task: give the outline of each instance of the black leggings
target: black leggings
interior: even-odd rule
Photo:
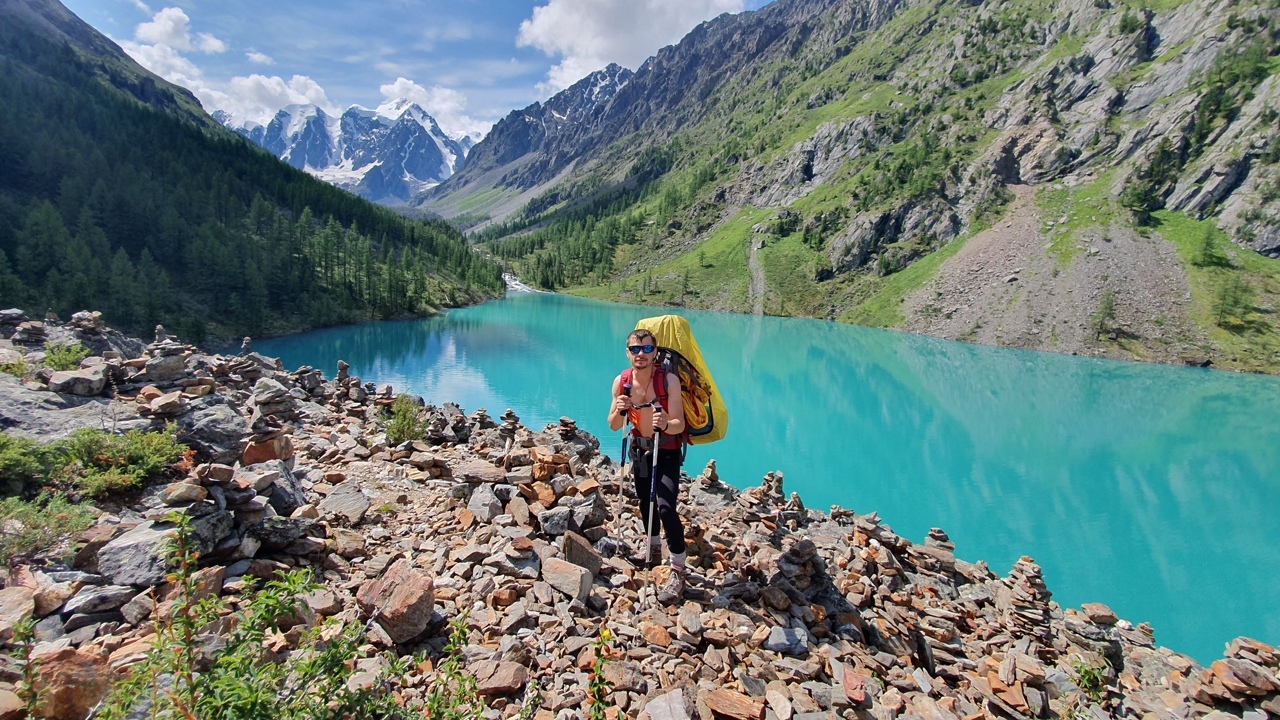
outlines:
[[[681,449],[661,449],[658,455],[656,503],[658,518],[666,535],[668,548],[672,554],[684,553],[686,548],[681,520],[676,510],[681,462]],[[646,535],[650,529],[650,487],[649,454],[652,450],[632,447],[632,473]]]

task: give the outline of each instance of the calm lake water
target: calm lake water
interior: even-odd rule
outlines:
[[[836,503],[860,513],[875,511],[900,534],[919,543],[933,526],[945,529],[966,561],[984,560],[1004,575],[1020,555],[1031,555],[1042,567],[1055,600],[1066,606],[1103,601],[1128,621],[1153,623],[1157,642],[1209,663],[1238,634],[1280,644],[1280,379],[1195,369],[1115,362],[971,345],[825,322],[679,310],[690,321],[731,414],[729,435],[721,443],[691,449],[684,469],[694,476],[714,457],[722,479],[740,487],[758,484],[765,471],[781,470],[786,492],[798,491],[808,507],[824,509]],[[311,364],[332,377],[340,358],[361,378],[421,395],[430,403],[457,402],[468,412],[483,406],[495,417],[509,407],[534,429],[567,415],[601,439],[602,448],[616,459],[621,437],[605,425],[611,379],[627,365],[622,343],[637,319],[664,311],[543,294],[511,294],[507,299],[419,321],[375,323],[258,341],[255,348],[294,367]]]

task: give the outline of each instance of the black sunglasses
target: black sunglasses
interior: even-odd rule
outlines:
[[[650,344],[644,345],[632,345],[627,348],[632,355],[643,353],[652,353],[656,349],[654,345]]]

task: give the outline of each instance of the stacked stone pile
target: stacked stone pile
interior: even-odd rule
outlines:
[[[438,658],[451,620],[465,617],[470,636],[462,654],[493,719],[511,717],[536,693],[539,720],[566,720],[584,713],[597,636],[610,631],[604,674],[612,684],[609,716],[665,720],[853,718],[951,720],[1065,717],[1280,718],[1280,667],[1274,647],[1240,638],[1209,668],[1155,644],[1149,627],[1131,625],[1100,604],[1067,610],[1054,603],[1037,565],[1023,557],[1005,578],[958,557],[946,533],[935,527],[919,545],[900,536],[873,514],[813,511],[784,491],[782,473],[768,473],[761,486],[740,492],[720,481],[713,462],[680,489],[690,568],[685,595],[670,606],[656,602],[654,589],[670,570],[638,568],[623,558],[644,539],[635,499],[617,467],[569,417],[534,431],[509,410],[496,421],[481,409],[469,415],[456,405],[422,406],[423,438],[389,445],[379,411],[394,395],[351,376],[343,363],[332,382],[310,367],[291,372],[251,352],[232,358],[205,355],[165,337],[136,362],[120,364],[136,406],[148,386],[182,397],[169,416],[146,404],[156,422],[170,417],[200,457],[193,469],[147,489],[137,503],[105,515],[71,547],[9,572],[0,593],[0,639],[24,616],[38,619],[36,657],[51,677],[80,678],[55,687],[86,702],[58,701],[59,717],[82,717],[108,679],[140,658],[170,597],[163,583],[165,546],[175,529],[163,519],[174,510],[190,517],[201,556],[200,583],[211,593],[233,596],[283,570],[312,567],[325,588],[308,596],[308,623],[329,617],[365,624],[371,645]],[[422,663],[400,689],[405,703],[420,703],[439,677]],[[17,678],[0,665],[0,719]],[[1097,668],[1098,686],[1085,682],[1080,668]],[[149,370],[158,357],[166,360],[163,381]]]

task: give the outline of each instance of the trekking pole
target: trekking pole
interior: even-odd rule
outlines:
[[[659,452],[658,441],[658,434],[655,429],[653,440],[653,446],[651,450],[649,480],[650,487],[649,510],[644,549],[646,556],[646,573],[644,585],[648,587],[655,606],[657,605],[656,589],[650,583],[653,566],[653,555],[652,551],[654,534],[654,525],[656,521],[656,503],[657,465]]]

